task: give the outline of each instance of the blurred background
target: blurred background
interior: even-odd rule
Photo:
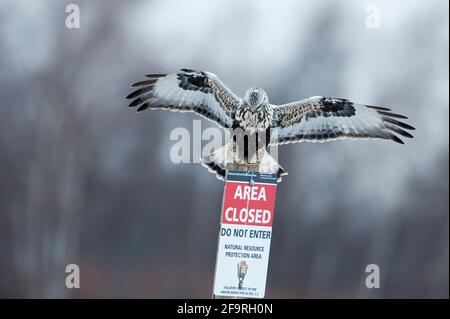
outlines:
[[[447,1],[213,1],[72,1],[80,6],[80,29],[69,29],[65,27],[67,1],[0,0],[0,298],[207,298],[211,296],[223,184],[199,164],[173,164],[170,159],[170,131],[177,126],[191,130],[195,115],[150,110],[139,114],[128,108],[125,96],[131,92],[129,85],[143,79],[144,74],[174,72],[183,67],[210,71],[217,74],[239,97],[252,85],[264,88],[275,105],[315,95],[342,97],[366,104],[391,106],[396,112],[408,115],[416,137],[403,145],[380,141],[340,141],[322,144],[297,144],[280,147],[279,161],[290,172],[278,189],[266,298],[449,298],[449,18]],[[65,288],[65,267],[72,262],[81,268],[81,289]],[[381,269],[380,289],[365,288],[365,265],[376,263]],[[374,4],[379,12],[379,28],[368,28],[366,22]],[[214,125],[202,119],[202,128]]]

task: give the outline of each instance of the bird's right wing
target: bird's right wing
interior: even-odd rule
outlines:
[[[150,79],[133,84],[132,87],[139,88],[127,96],[127,99],[133,99],[129,106],[132,107],[138,106],[138,112],[148,109],[164,109],[172,111],[189,112],[194,112],[226,128],[233,127],[234,112],[241,102],[214,74],[207,72],[200,72],[189,69],[181,69],[179,73],[163,74],[156,74],[146,75]]]

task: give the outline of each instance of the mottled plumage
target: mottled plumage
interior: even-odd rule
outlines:
[[[407,137],[412,138],[413,136],[405,130],[415,130],[412,126],[399,121],[394,118],[406,119],[406,117],[392,112],[389,108],[357,104],[344,99],[324,97],[317,96],[283,105],[275,106],[271,128],[277,128],[278,135],[277,140],[273,143],[281,144],[304,141],[317,142],[321,142],[344,138],[355,139],[374,138],[391,140],[403,144],[403,142],[395,133]]]
[[[201,72],[190,69],[181,69],[179,73],[165,74],[155,74],[147,75],[148,79],[132,85],[136,90],[126,97],[132,101],[128,106],[137,108],[138,112],[148,109],[165,109],[173,111],[194,112],[216,123],[221,127],[234,129],[239,128],[253,132],[265,132],[270,136],[270,132],[275,132],[267,143],[258,147],[266,146],[270,144],[281,144],[304,141],[315,142],[321,142],[339,139],[384,139],[404,144],[398,136],[413,138],[406,130],[415,130],[412,126],[398,120],[407,117],[391,112],[390,108],[357,104],[345,99],[318,96],[282,105],[273,105],[269,103],[268,96],[261,88],[250,88],[242,99],[234,95],[214,74],[207,72]],[[211,154],[203,159],[205,166],[215,171],[219,177],[223,177],[227,165],[226,157],[218,154]],[[282,175],[284,171],[275,160],[262,153],[258,160],[268,164],[267,172]]]

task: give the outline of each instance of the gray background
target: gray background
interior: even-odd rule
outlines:
[[[198,164],[174,165],[170,160],[170,130],[179,126],[192,130],[194,115],[155,111],[138,114],[128,108],[124,97],[130,92],[129,84],[141,80],[146,73],[173,72],[184,66],[214,72],[239,96],[250,86],[264,87],[274,105],[316,95],[345,97],[361,103],[391,106],[395,111],[409,115],[416,138],[403,146],[384,141],[341,141],[323,144],[295,144],[280,148],[280,161],[290,173],[279,186],[266,294],[269,298],[349,298],[449,297],[449,173],[448,169],[449,91],[448,1],[76,1],[81,7],[81,29],[70,30],[65,27],[67,1],[0,0],[0,297],[79,297],[210,298],[223,185]],[[75,263],[81,267],[81,289],[65,289],[65,265]],[[381,270],[381,288],[369,290],[364,286],[366,264],[377,263]],[[370,29],[365,26],[367,4],[377,4],[380,9],[380,29]],[[203,129],[212,124],[202,120]]]

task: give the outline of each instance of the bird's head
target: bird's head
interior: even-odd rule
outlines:
[[[253,112],[258,110],[261,106],[268,103],[268,97],[265,91],[259,88],[251,88],[246,91],[244,98],[244,102]]]

